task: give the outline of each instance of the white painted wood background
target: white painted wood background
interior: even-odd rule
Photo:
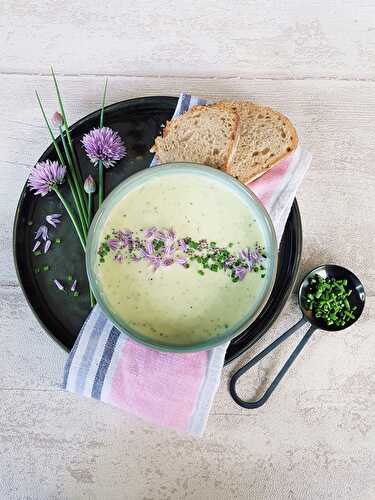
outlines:
[[[109,2],[34,0],[3,0],[0,5],[0,320],[0,499],[203,499],[375,499],[375,371],[374,366],[375,249],[375,5],[373,1],[277,0],[251,1],[113,1]],[[230,373],[299,317],[294,297],[275,326],[257,346],[225,370],[204,437],[199,440],[149,426],[108,406],[63,392],[59,387],[66,354],[47,337],[29,311],[17,282],[11,255],[12,222],[18,197],[30,169],[49,142],[32,92],[38,88],[52,114],[55,108],[50,78],[46,76],[51,63],[58,73],[71,122],[98,107],[104,75],[110,75],[109,102],[150,94],[176,95],[182,90],[213,98],[252,98],[286,112],[297,126],[302,144],[314,154],[313,164],[298,195],[305,230],[302,272],[322,262],[335,262],[348,266],[362,278],[368,293],[367,308],[356,326],[341,334],[317,333],[276,394],[264,408],[252,412],[239,409],[228,396],[227,383]],[[291,341],[242,386],[250,395],[265,374],[273,376],[295,340]]]

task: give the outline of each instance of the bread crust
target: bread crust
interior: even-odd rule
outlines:
[[[177,117],[173,120],[167,121],[161,136],[157,137],[151,151],[155,152],[159,161],[163,161],[162,155],[163,149],[163,140],[166,138],[173,128],[177,127],[181,120],[186,119],[186,115],[190,116],[196,113],[203,113],[210,108],[214,108],[226,111],[231,111],[234,119],[234,126],[233,131],[227,141],[226,147],[224,151],[224,164],[216,167],[235,177],[242,182],[246,184],[256,179],[292,154],[298,146],[298,137],[295,128],[289,119],[281,113],[276,111],[269,107],[260,105],[251,101],[220,101],[216,103],[205,105],[198,105],[194,106],[184,114]],[[248,168],[244,168],[236,162],[239,151],[239,147],[242,136],[241,133],[241,115],[251,112],[249,110],[265,115],[272,115],[272,118],[281,121],[283,125],[287,130],[288,136],[287,149],[279,154],[273,154],[272,160],[268,158],[264,161],[260,162],[257,167],[249,162]]]
[[[227,173],[235,177],[245,184],[247,184],[258,178],[268,171],[274,166],[294,153],[298,145],[298,136],[295,128],[289,119],[281,113],[274,110],[270,107],[261,105],[251,101],[221,101],[208,105],[221,108],[226,107],[236,111],[238,114],[240,120],[240,106],[253,106],[260,112],[265,113],[270,113],[280,118],[287,126],[290,139],[290,144],[287,148],[291,150],[275,156],[269,164],[262,166],[256,171],[249,172],[243,176],[240,172],[237,176],[235,162],[239,141],[235,144],[228,161],[224,168]],[[239,129],[239,136],[241,136],[241,123]]]
[[[178,127],[179,122],[194,115],[195,114],[200,112],[204,113],[208,107],[207,105],[195,105],[181,115],[172,120],[167,121],[161,135],[155,139],[155,142],[150,151],[155,153],[159,161],[163,161],[162,152],[163,141],[169,134],[173,128]],[[228,161],[230,155],[238,136],[239,128],[239,116],[237,112],[233,110],[229,110],[228,107],[217,107],[226,112],[230,111],[231,117],[234,121],[233,131],[230,137],[228,137],[227,143],[224,152],[224,156],[225,164],[220,167],[215,167],[223,170]]]

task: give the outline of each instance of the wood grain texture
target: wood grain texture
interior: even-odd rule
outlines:
[[[375,437],[375,424],[372,399],[375,383],[372,373],[375,339],[373,332],[375,298],[371,298],[359,324],[342,334],[317,333],[266,408],[253,412],[242,410],[231,401],[226,388],[229,375],[234,369],[297,319],[296,305],[290,302],[283,316],[263,340],[232,367],[227,367],[211,414],[205,436],[198,440],[166,430],[152,428],[133,418],[103,404],[63,392],[58,387],[60,362],[52,369],[46,361],[46,356],[58,359],[51,346],[35,328],[23,333],[26,339],[18,348],[18,359],[13,357],[8,362],[14,370],[0,390],[1,403],[0,410],[0,494],[2,498],[64,499],[77,498],[153,499],[180,498],[201,499],[203,486],[206,498],[213,500],[231,498],[267,499],[276,498],[359,498],[370,499],[375,492],[372,479],[373,441]],[[296,341],[295,337],[245,381],[247,395],[266,378],[275,374],[281,361]],[[20,301],[19,290],[8,298],[8,308],[1,310],[1,316],[14,324],[13,333],[20,332],[27,311],[19,306]],[[1,366],[16,348],[15,343],[1,361]],[[34,360],[34,366],[23,366],[28,358]],[[11,346],[11,340],[5,339],[5,344]]]
[[[336,423],[322,423],[331,434],[331,440],[314,432],[320,424],[307,418],[285,418],[283,411],[278,419],[264,419],[253,422],[247,416],[212,416],[205,437],[197,441],[162,429],[158,432],[117,411],[89,400],[76,401],[73,396],[58,392],[53,399],[48,393],[21,392],[2,395],[1,415],[6,422],[1,431],[3,486],[3,498],[30,499],[98,499],[125,500],[208,499],[310,499],[329,500],[359,498],[369,500],[375,495],[374,485],[368,480],[372,475],[372,449],[369,441],[374,435],[364,436],[350,429],[350,436],[345,429],[338,431]],[[297,424],[302,432],[285,435],[283,429],[290,428]],[[12,462],[6,461],[4,454],[14,457]],[[333,437],[341,439],[339,444]]]
[[[185,499],[318,500],[355,499],[372,500],[375,496],[374,461],[375,420],[373,356],[374,350],[375,262],[375,174],[372,166],[375,153],[375,4],[366,0],[341,2],[330,0],[200,1],[160,2],[113,0],[109,2],[34,0],[5,0],[0,3],[0,151],[0,339],[0,499],[15,500],[88,499],[165,500]],[[313,163],[298,194],[304,229],[304,245],[301,273],[323,262],[336,262],[349,267],[362,278],[369,296],[363,316],[355,326],[340,334],[316,333],[267,406],[253,412],[241,409],[232,402],[226,386],[231,373],[300,317],[293,296],[278,322],[254,348],[224,370],[222,380],[203,439],[195,439],[167,430],[153,428],[106,405],[66,393],[59,388],[66,355],[43,331],[31,313],[17,284],[11,253],[12,223],[18,197],[29,171],[49,142],[34,96],[35,87],[40,91],[50,115],[57,109],[51,80],[45,75],[51,62],[59,75],[71,123],[99,107],[104,76],[110,74],[108,103],[144,95],[177,95],[182,90],[213,99],[255,99],[288,115],[297,127],[302,144],[313,153]],[[302,333],[291,339],[240,383],[241,394],[253,397],[276,372]]]
[[[202,439],[196,439],[164,429],[155,429],[134,418],[104,404],[64,392],[54,386],[57,371],[45,369],[45,382],[35,383],[33,391],[21,361],[15,363],[15,368],[21,368],[15,387],[0,389],[1,404],[0,409],[0,498],[65,499],[147,499],[158,500],[187,498],[200,500],[204,490],[204,499],[338,499],[361,498],[370,500],[375,493],[373,477],[373,444],[375,437],[375,420],[372,395],[375,389],[375,380],[372,374],[375,343],[373,332],[375,298],[371,298],[359,326],[339,334],[317,333],[266,407],[253,412],[240,409],[231,401],[226,386],[229,375],[236,366],[227,367],[209,419],[207,430]],[[274,375],[282,359],[298,339],[293,337],[273,358],[262,364],[245,382],[247,395],[266,378]],[[252,355],[297,318],[295,304],[289,303],[283,316],[269,333],[241,362]],[[16,295],[9,303],[14,305],[6,314],[19,319],[25,311],[18,311]]]
[[[86,0],[66,0],[60,9],[54,0],[5,0],[0,4],[0,72],[46,73],[48,64],[54,64],[59,72],[67,74],[98,74],[225,77],[237,76],[255,78],[307,78],[311,77],[365,79],[375,79],[375,6],[373,2],[351,0],[344,2],[315,0],[267,1],[241,0],[229,2],[225,0],[182,0],[173,8],[169,0],[159,0],[156,5],[144,0],[133,2],[113,0],[109,3]]]

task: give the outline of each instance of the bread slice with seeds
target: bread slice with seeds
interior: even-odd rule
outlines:
[[[288,118],[270,108],[251,102],[233,101],[235,102],[220,102],[210,106],[221,108],[226,107],[238,113],[240,118],[239,140],[233,149],[224,170],[244,183],[248,183],[256,179],[293,152],[298,144],[298,137],[295,129]]]
[[[217,106],[195,106],[180,116],[167,123],[162,136],[157,138],[151,151],[155,152],[160,163],[166,163],[175,161],[199,163],[222,169],[228,164],[229,157],[235,146],[239,125],[239,119],[238,112],[230,106]]]

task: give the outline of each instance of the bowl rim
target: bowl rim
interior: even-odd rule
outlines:
[[[239,335],[249,327],[258,316],[267,302],[273,288],[276,278],[278,259],[278,245],[273,223],[263,204],[251,189],[227,173],[206,165],[190,162],[170,162],[144,169],[128,177],[112,190],[96,213],[91,223],[87,238],[85,262],[89,283],[99,306],[112,323],[123,333],[138,342],[156,350],[166,352],[195,352],[210,349],[228,343],[235,337]],[[187,168],[192,166],[197,173],[210,175],[234,186],[236,190],[243,193],[252,200],[263,217],[273,251],[273,257],[271,261],[271,275],[268,281],[268,285],[265,289],[262,299],[253,313],[241,326],[229,334],[214,337],[202,342],[184,345],[177,345],[160,343],[150,337],[143,336],[131,327],[125,329],[118,321],[114,314],[103,300],[95,278],[95,272],[92,265],[96,258],[97,250],[95,243],[95,238],[100,220],[106,213],[113,199],[124,189],[124,185],[135,182],[140,179],[155,175],[159,172],[174,172],[184,167]],[[189,170],[190,175],[194,170]],[[110,210],[114,208],[115,204]]]

